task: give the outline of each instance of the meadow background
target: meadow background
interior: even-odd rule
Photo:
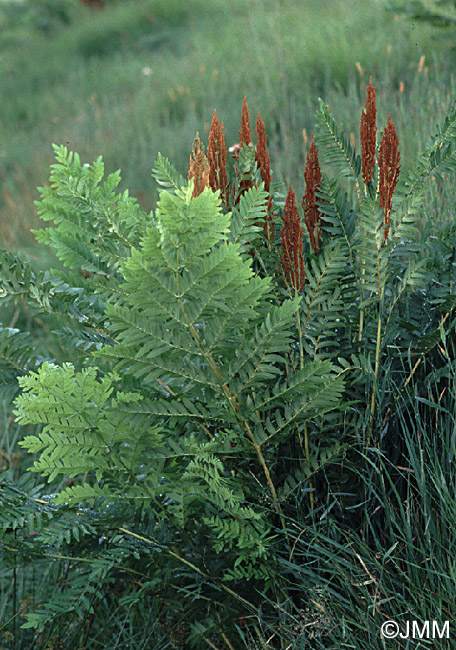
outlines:
[[[385,0],[326,0],[175,0],[107,0],[103,11],[93,10],[75,0],[4,0],[0,5],[0,246],[32,259],[37,269],[60,265],[52,251],[36,244],[30,230],[40,226],[33,202],[39,198],[36,187],[46,184],[53,159],[52,143],[63,144],[80,155],[83,162],[91,162],[102,154],[108,172],[122,169],[122,189],[128,188],[146,210],[153,210],[157,196],[150,171],[159,151],[169,158],[186,177],[192,144],[197,131],[206,146],[213,111],[224,122],[227,145],[237,143],[243,96],[248,96],[252,127],[259,111],[266,126],[274,182],[292,183],[298,197],[304,193],[304,167],[314,128],[319,96],[324,100],[359,151],[359,121],[370,76],[377,91],[377,124],[385,125],[389,112],[396,127],[401,155],[401,172],[405,174],[449,110],[455,95],[454,27],[412,19]],[[32,460],[16,445],[24,433],[10,416],[11,406],[7,397],[2,401],[0,436],[0,471],[18,480]],[[63,354],[50,339],[53,317],[44,321],[24,306],[0,308],[1,325],[32,331],[39,343],[59,360]],[[432,214],[437,226],[454,220],[455,188],[450,180],[430,186],[426,199],[426,214]],[[0,648],[22,648],[17,628],[14,645],[10,645],[10,581],[0,584]],[[136,637],[126,631],[119,647],[127,647]],[[416,572],[416,594],[427,579]],[[324,554],[326,549],[316,543],[307,553]],[[445,507],[451,510],[451,490],[445,493]],[[26,597],[27,583],[23,582],[17,593]],[[346,565],[341,553],[339,568],[341,576]],[[398,516],[397,529],[405,524]],[[391,599],[396,586],[391,582]]]
[[[275,181],[291,182],[297,194],[302,194],[304,165],[314,127],[318,97],[322,97],[357,147],[359,143],[359,116],[370,74],[377,89],[378,124],[385,124],[389,111],[398,132],[403,172],[414,159],[448,109],[455,88],[452,28],[440,29],[389,10],[387,1],[366,0],[361,9],[355,0],[275,0],[191,1],[131,0],[120,2],[110,0],[103,11],[93,11],[75,1],[48,0],[44,2],[25,1],[0,3],[1,54],[0,89],[0,245],[33,253],[34,243],[28,229],[37,225],[33,201],[37,199],[36,187],[45,184],[53,157],[51,143],[65,144],[89,163],[102,154],[108,171],[122,169],[123,186],[135,194],[146,209],[154,207],[154,193],[150,170],[159,151],[170,159],[185,174],[195,133],[199,131],[205,146],[214,109],[225,125],[227,144],[237,143],[242,101],[246,94],[253,123],[259,111],[266,127]]]

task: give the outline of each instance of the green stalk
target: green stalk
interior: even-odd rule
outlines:
[[[360,343],[362,339],[362,335],[364,324],[364,309],[360,309],[359,329],[358,336],[358,340]],[[362,266],[361,271],[361,277],[360,282],[362,286],[364,284],[365,266],[364,267],[365,261],[363,258],[361,261]],[[360,205],[360,192],[358,182],[356,179],[355,183],[357,202],[358,200],[358,210]],[[361,288],[361,292],[360,299],[362,303],[364,299],[364,290],[365,289]],[[360,227],[360,221],[358,215],[358,231]],[[364,185],[364,196],[366,196],[366,188]]]
[[[297,324],[299,340],[300,358],[300,369],[302,370],[304,367],[304,354],[303,352],[302,333],[300,315],[300,309],[299,307],[296,313],[297,317]],[[295,289],[295,296],[297,299],[298,295],[297,289]]]
[[[375,407],[376,389],[378,380],[380,360],[381,328],[382,322],[381,318],[382,314],[382,290],[380,278],[380,273],[378,251],[377,247],[377,266],[378,288],[378,321],[377,330],[376,349],[375,358],[374,381],[371,400],[370,411],[370,415],[368,429],[367,446],[370,445],[371,436],[373,425]]]
[[[270,473],[262,453],[261,446],[256,443],[248,422],[244,419],[242,424],[248,435],[254,447],[266,478],[267,483],[272,495],[276,512],[279,514],[282,525],[289,545],[288,535],[284,518],[278,500],[276,491],[271,479]],[[239,419],[239,406],[231,394],[228,385],[223,382],[223,378],[215,361],[211,355],[206,353],[202,348],[199,340],[199,336],[194,327],[190,323],[190,328],[197,344],[206,358],[207,358],[215,373],[221,385],[224,394],[227,399],[235,417]],[[183,305],[181,305],[184,316],[188,321]]]
[[[165,548],[166,552],[205,578],[214,582],[222,589],[237,600],[245,604],[249,608],[258,613],[258,608],[250,602],[225,585],[225,584],[215,579],[195,565],[181,556],[177,550],[173,550],[169,548]],[[148,544],[158,544],[160,547],[160,543],[151,536],[145,537],[121,526],[119,530],[126,534],[134,537]]]
[[[362,336],[364,320],[364,309],[360,309],[359,330],[358,336],[358,340],[360,341],[362,340]],[[361,272],[361,284],[363,284],[364,280],[363,276],[365,275],[364,260],[363,261],[363,266]],[[361,302],[363,302],[364,298],[364,290],[365,289],[361,288]]]
[[[309,442],[307,424],[305,421],[304,426],[304,441],[306,461],[310,470],[311,466],[310,461]],[[311,490],[309,494],[310,498],[310,502],[311,512],[314,512],[315,505],[313,489],[313,482],[311,478],[309,478],[309,486],[310,490]]]
[[[304,354],[303,349],[302,334],[300,314],[300,308],[296,311],[297,319],[297,323],[299,340],[300,358],[300,369],[302,370],[304,367]],[[305,456],[308,467],[310,468],[310,462],[309,441],[308,436],[307,423],[304,423],[304,442]],[[309,479],[310,497],[310,502],[311,510],[313,513],[315,507],[313,489],[313,484],[312,479]],[[295,289],[295,297],[299,296],[298,295],[297,289]]]
[[[289,540],[285,522],[274,485],[271,478],[269,470],[261,450],[261,445],[258,445],[254,437],[248,422],[244,419],[243,424],[245,429],[254,447],[263,470],[270,491],[273,498],[275,511],[279,515],[282,527],[283,529],[289,545]]]
[[[381,315],[380,304],[379,306],[378,325],[377,330],[376,353],[375,358],[374,383],[372,392],[369,423],[368,430],[367,447],[369,447],[370,443],[375,408],[376,388],[378,380],[379,371],[380,355],[381,331]]]

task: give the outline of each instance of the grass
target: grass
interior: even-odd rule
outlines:
[[[450,632],[454,625],[454,566],[456,514],[454,502],[455,477],[452,465],[455,451],[454,440],[454,396],[444,400],[441,410],[428,420],[424,420],[418,400],[415,408],[405,410],[399,419],[397,435],[405,442],[395,465],[380,453],[369,459],[367,469],[363,475],[368,501],[364,516],[365,525],[358,531],[331,525],[321,532],[291,527],[289,532],[296,544],[292,560],[282,558],[284,574],[296,583],[296,589],[309,595],[309,607],[305,618],[307,626],[317,634],[309,640],[309,630],[299,624],[299,614],[289,616],[288,627],[302,637],[302,649],[371,648],[381,650],[386,647],[447,649],[455,646],[446,638],[425,638],[417,643],[398,639],[389,647],[378,634],[382,623],[388,620],[397,621],[404,635],[406,621],[417,621],[420,627],[427,621],[436,621],[440,628],[448,621]],[[454,372],[448,384],[454,388]]]

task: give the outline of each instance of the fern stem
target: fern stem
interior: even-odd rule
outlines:
[[[282,527],[284,530],[289,544],[288,535],[286,529],[285,521],[279,505],[276,491],[271,479],[270,474],[262,453],[261,448],[256,442],[253,435],[248,422],[244,419],[242,423],[255,449],[267,481],[270,490],[273,497],[275,509],[280,518]],[[203,353],[207,358],[221,384],[223,392],[227,398],[235,416],[238,416],[240,409],[239,405],[231,393],[228,386],[224,381],[221,373],[215,361],[211,355],[204,352],[201,347],[198,334],[192,324],[188,323],[197,344]],[[182,304],[181,306],[184,316],[189,322]]]
[[[202,422],[198,422],[199,425],[203,430],[208,435],[209,439],[213,440],[214,438],[214,436],[209,430]]]
[[[212,355],[204,351],[201,345],[198,333],[197,332],[189,320],[181,302],[182,312],[197,345],[202,353],[208,360],[210,365],[214,371],[224,394],[228,401],[229,405],[234,414],[237,418],[240,410],[239,405],[229,389],[228,385],[224,382],[223,377]],[[212,439],[213,437],[208,430],[206,429],[207,432]]]
[[[196,342],[201,352],[208,360],[210,365],[214,371],[216,376],[220,383],[223,392],[235,416],[240,412],[240,408],[234,397],[232,395],[227,384],[224,382],[223,377],[216,363],[211,354],[204,351],[201,345],[199,336],[195,328],[189,319],[181,302],[180,303],[183,315]]]
[[[282,527],[284,530],[288,544],[289,542],[288,535],[283,514],[280,507],[279,502],[275,488],[271,478],[270,473],[261,450],[261,445],[258,445],[254,438],[253,434],[247,421],[244,419],[243,424],[254,447],[266,478],[267,483],[273,498],[275,511],[280,517]]]
[[[361,286],[360,293],[360,304],[362,304],[364,300],[365,294],[365,290],[363,286],[365,282],[365,265],[366,261],[364,257],[361,261],[361,275],[360,282]],[[360,343],[362,340],[362,336],[364,324],[364,308],[360,308],[360,310],[358,340]],[[364,231],[364,237],[366,234],[364,229]]]
[[[307,421],[304,424],[304,437],[305,453],[307,465],[311,469],[310,457],[309,446],[309,442],[307,426]],[[309,478],[310,498],[310,502],[311,512],[313,513],[315,506],[313,488],[313,483],[312,478]]]
[[[259,260],[260,265],[267,276],[271,275],[271,271],[267,268],[265,263],[259,251],[255,248],[255,258]],[[282,304],[280,295],[277,290],[277,285],[275,282],[272,286],[277,305],[279,306]],[[280,256],[275,249],[275,256],[280,264],[281,264],[280,260]],[[272,276],[275,280],[276,273],[273,269]],[[270,242],[268,242],[268,243],[270,247]]]
[[[370,415],[368,427],[367,446],[370,446],[371,435],[373,426],[375,407],[375,401],[376,397],[378,380],[380,360],[381,332],[382,318],[382,301],[383,295],[381,283],[380,263],[379,256],[379,249],[376,241],[377,265],[378,297],[378,320],[377,329],[374,376],[374,383],[372,391],[370,410]]]
[[[377,332],[376,350],[375,359],[374,382],[372,393],[370,411],[370,416],[369,421],[367,443],[367,447],[369,447],[373,425],[373,422],[375,409],[376,389],[378,380],[380,359],[381,328],[381,309],[379,303],[379,310]]]
[[[0,632],[1,632],[5,629],[19,616],[30,606],[30,603],[26,603],[20,610],[15,612],[15,614],[0,627]],[[6,547],[1,547],[4,548],[8,548]],[[12,549],[7,549],[10,550],[14,550]]]
[[[302,337],[302,333],[300,315],[300,307],[297,311],[297,322],[299,338],[300,354],[300,369],[302,370],[304,367],[304,358]],[[304,423],[304,438],[305,452],[306,462],[309,468],[309,470],[311,466],[310,462],[309,441],[308,436],[307,423]],[[311,478],[309,479],[310,497],[310,502],[311,512],[313,513],[315,505],[314,500],[313,486],[313,482]],[[297,298],[298,294],[297,291],[295,291]]]
[[[211,576],[192,563],[181,556],[177,551],[167,548],[166,552],[194,570],[200,575],[210,580],[212,579]],[[237,600],[242,602],[251,609],[259,616],[259,613],[257,607],[231,589],[223,583],[219,581],[216,581],[218,586]],[[151,537],[147,538],[138,534],[121,526],[119,530],[144,542],[150,544],[156,544],[161,545],[158,541]]]
[[[228,646],[229,650],[234,650],[234,648],[230,641],[229,640],[225,633],[222,632],[221,635],[223,639],[227,646]]]
[[[359,330],[358,336],[358,340],[361,341],[362,339],[362,335],[364,323],[364,309],[360,309]],[[361,289],[361,302],[363,302],[364,298],[364,289]],[[364,266],[360,274],[364,275],[364,270],[365,272]],[[363,279],[360,281],[363,282]]]
[[[13,611],[17,612],[17,554],[15,554],[14,557],[13,583]],[[17,639],[17,619],[15,616],[13,619],[13,631],[14,639]],[[17,527],[14,531],[14,537],[17,544]]]
[[[302,337],[302,332],[300,314],[300,306],[296,312],[297,320],[297,324],[299,340],[300,362],[300,369],[302,370],[304,367],[304,357]],[[298,296],[298,292],[296,288],[295,290],[295,295],[296,299]]]
[[[280,508],[276,491],[271,479],[270,473],[263,456],[261,448],[256,442],[247,420],[243,419],[242,423],[254,447],[263,470],[269,488],[273,498],[275,511],[279,515],[282,527],[284,530],[288,545],[289,539],[283,514]],[[201,346],[198,334],[193,326],[189,321],[182,304],[181,306],[184,316],[189,324],[192,333],[198,346],[204,355],[208,360],[216,375],[219,381],[223,391],[235,416],[239,417],[240,408],[238,403],[231,393],[227,384],[224,382],[223,377],[212,355],[205,353]]]

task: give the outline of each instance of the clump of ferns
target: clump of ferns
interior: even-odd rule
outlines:
[[[226,168],[226,149],[222,125],[214,112],[209,139],[209,179],[207,186],[220,191],[226,210],[234,209],[243,194],[262,181],[268,194],[267,204],[262,221],[255,224],[263,226],[263,239],[258,239],[249,251],[259,272],[274,275],[276,299],[279,303],[287,296],[303,296],[302,308],[297,311],[296,342],[290,352],[290,362],[283,370],[288,374],[301,367],[307,354],[322,358],[342,358],[354,368],[351,396],[358,402],[353,430],[363,449],[371,446],[374,427],[378,435],[386,429],[393,404],[388,386],[389,370],[403,378],[403,383],[411,380],[425,348],[435,347],[436,309],[431,319],[434,330],[419,348],[409,331],[400,331],[408,310],[417,312],[427,280],[418,251],[414,213],[421,205],[423,177],[439,164],[429,151],[418,161],[418,171],[397,190],[401,164],[399,142],[394,123],[389,115],[379,142],[377,138],[377,113],[375,88],[370,78],[365,106],[360,119],[360,156],[356,153],[321,99],[319,113],[318,150],[313,135],[304,171],[305,189],[301,202],[302,215],[291,184],[284,201],[274,192],[264,124],[258,114],[256,147],[252,144],[247,101],[244,97],[239,138],[230,175]],[[333,299],[340,317],[326,326],[333,334],[325,345],[325,331],[315,331],[316,323],[321,325],[326,296],[318,295],[319,284],[325,273],[332,269],[339,282],[338,297]],[[342,192],[342,181],[345,177],[352,181],[356,197],[355,204],[349,202]],[[320,168],[319,151],[327,164],[338,168],[339,175],[332,181]],[[401,366],[408,355],[417,355],[405,373]],[[304,430],[303,442],[305,455],[308,460],[309,438]],[[344,272],[333,270],[342,260]],[[451,117],[444,135],[451,135]],[[315,311],[320,311],[318,319],[312,318]],[[424,320],[429,320],[429,314],[421,314]],[[331,348],[335,340],[339,349]]]

